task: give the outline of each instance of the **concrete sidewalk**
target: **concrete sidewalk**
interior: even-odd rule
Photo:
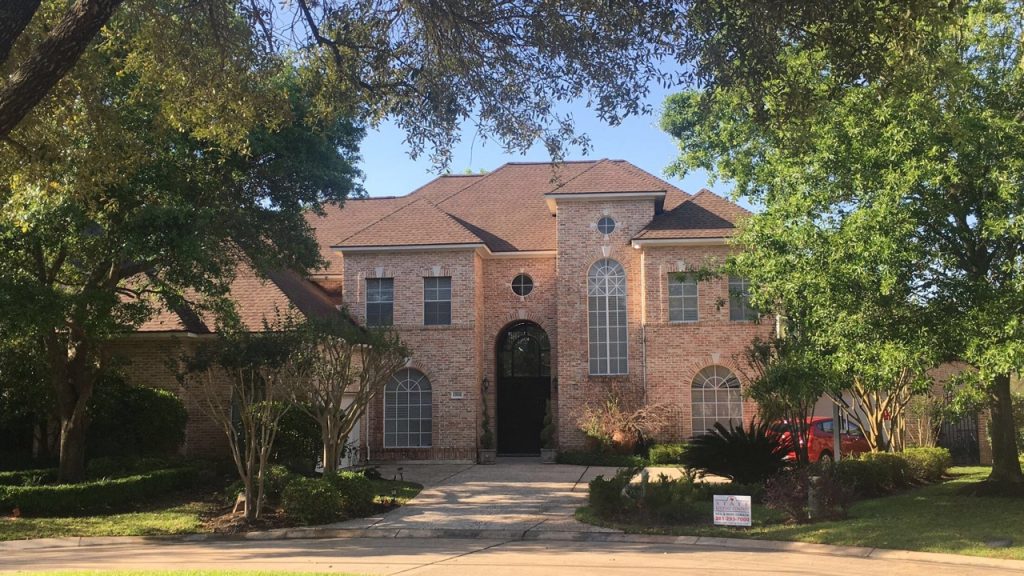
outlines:
[[[272,570],[392,574],[520,576],[559,574],[665,576],[685,574],[827,574],[837,576],[862,576],[866,574],[896,574],[908,576],[943,576],[1024,574],[1024,562],[1004,561],[960,556],[877,550],[866,556],[827,553],[834,547],[808,545],[780,548],[767,542],[741,541],[734,546],[697,545],[662,542],[574,542],[508,541],[497,539],[417,539],[353,538],[307,540],[191,542],[126,538],[119,541],[74,548],[11,549],[0,545],[0,573],[9,570],[164,570],[168,569],[215,570]]]

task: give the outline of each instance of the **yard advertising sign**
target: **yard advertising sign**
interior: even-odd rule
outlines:
[[[727,495],[714,495],[713,508],[714,524],[728,526],[751,526],[751,496]]]

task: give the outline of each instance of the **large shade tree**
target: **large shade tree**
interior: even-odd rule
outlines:
[[[859,265],[892,281],[881,286],[905,302],[919,307],[947,353],[971,363],[987,395],[992,415],[993,482],[1020,483],[1022,479],[1013,432],[1009,375],[1024,368],[1024,225],[1024,175],[1024,125],[1019,117],[1024,104],[1024,77],[1020,37],[1024,15],[1020,3],[980,0],[955,4],[954,9],[927,23],[907,17],[887,35],[879,36],[868,64],[850,39],[810,34],[785,34],[785,27],[776,28],[778,49],[771,56],[770,74],[720,85],[676,101],[674,129],[683,151],[675,170],[704,167],[737,183],[737,193],[766,206],[758,221],[775,229],[794,250],[786,256],[796,260],[826,257],[821,247],[794,235],[847,229],[851,261],[827,263],[855,276]],[[779,251],[771,234],[754,235],[751,247]],[[921,325],[919,317],[906,317],[907,326]],[[806,29],[819,31],[828,26],[820,22]]]
[[[276,268],[309,269],[322,261],[303,214],[357,191],[356,149],[362,133],[337,101],[325,105],[318,81],[291,61],[265,57],[247,40],[251,31],[244,21],[196,18],[189,23],[197,32],[215,27],[234,40],[221,46],[192,46],[208,65],[194,80],[219,74],[232,79],[232,103],[221,107],[198,101],[188,108],[178,96],[188,86],[154,81],[149,72],[161,63],[143,58],[121,39],[126,36],[163,35],[147,19],[123,12],[124,19],[107,28],[99,49],[87,53],[56,89],[55,97],[39,105],[17,132],[18,145],[0,158],[0,332],[16,331],[34,337],[56,400],[60,426],[60,478],[73,481],[82,477],[87,404],[102,368],[104,344],[112,337],[133,329],[161,306],[176,306],[185,296],[220,303],[240,263],[259,272]]]

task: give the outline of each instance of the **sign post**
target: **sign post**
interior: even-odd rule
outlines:
[[[840,417],[841,416],[838,404],[834,403],[832,407],[833,411],[833,456],[835,463],[841,460],[841,435],[840,428],[841,424]]]
[[[713,519],[715,525],[732,526],[751,526],[751,497],[738,495],[715,495],[713,502]]]

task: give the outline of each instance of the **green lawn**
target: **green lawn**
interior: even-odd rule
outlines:
[[[76,517],[10,518],[0,518],[0,541],[50,537],[79,536],[144,536],[195,533],[208,531],[203,522],[204,517],[216,512],[217,506],[211,503],[191,502],[180,500],[158,504],[151,510],[118,514]],[[373,480],[378,503],[383,504],[393,501],[398,505],[403,505],[421,490],[422,486],[409,482],[386,480]]]
[[[912,490],[899,495],[862,501],[853,505],[848,520],[804,525],[791,525],[780,523],[779,514],[758,506],[753,507],[754,526],[750,528],[715,527],[709,524],[656,527],[610,523],[597,518],[588,507],[579,508],[575,516],[582,522],[613,527],[636,533],[657,533],[798,541],[830,544],[951,553],[1024,560],[1024,501],[1017,499],[959,496],[954,492],[964,484],[983,480],[991,469],[982,467],[961,467],[952,469],[953,479],[945,483]],[[988,548],[984,542],[997,539],[1011,539],[1014,545],[1007,548]],[[712,516],[709,502],[706,517]]]

